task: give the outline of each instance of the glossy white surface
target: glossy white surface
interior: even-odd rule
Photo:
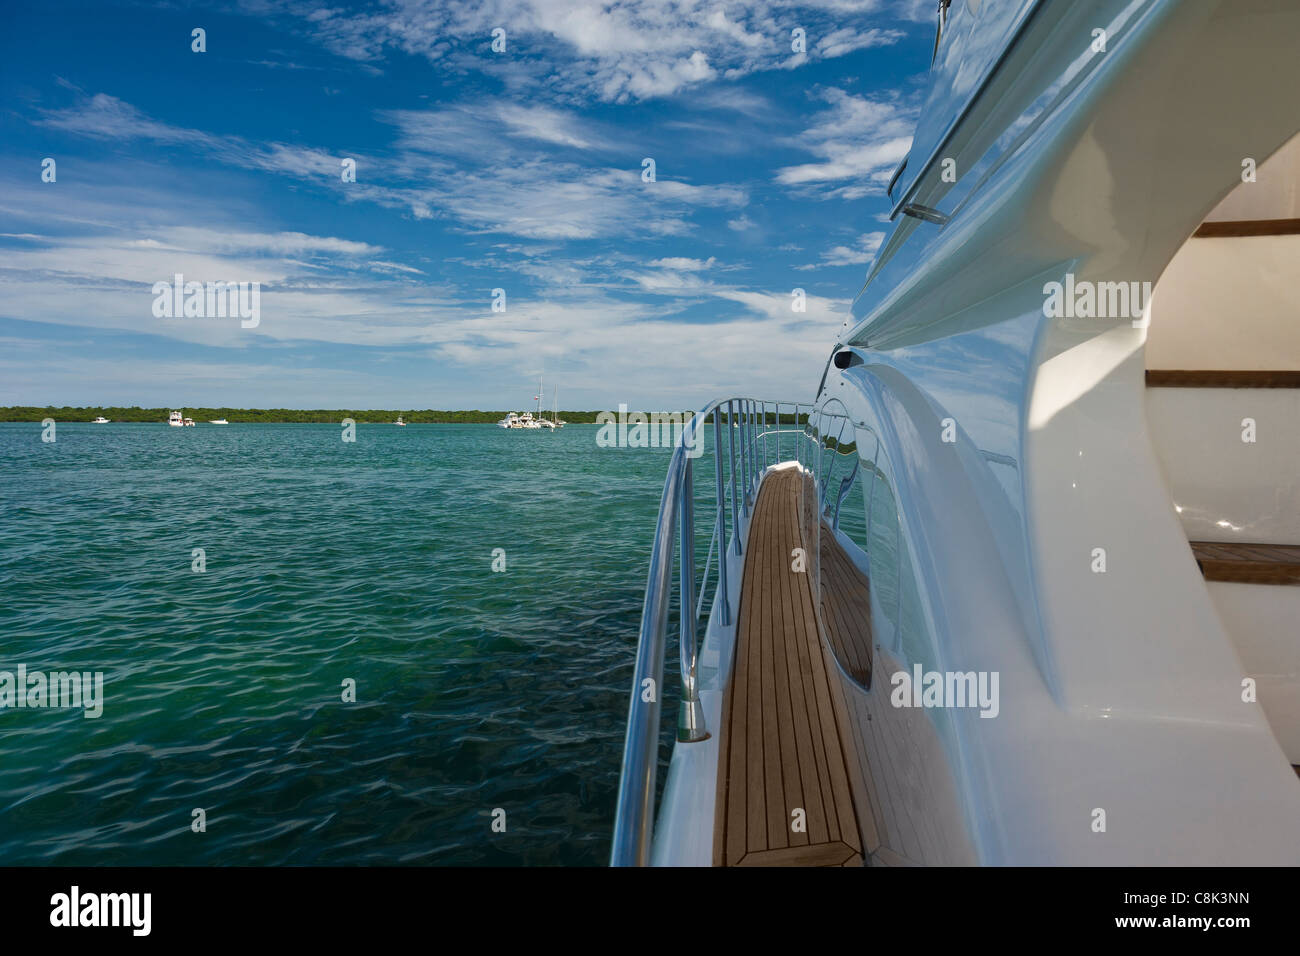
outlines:
[[[1300,544],[1300,389],[1238,389],[1148,388],[1145,397],[1150,436],[1158,456],[1171,502],[1188,539],[1226,542]],[[1242,441],[1246,418],[1255,421],[1255,442]]]
[[[1147,367],[1153,369],[1300,370],[1300,316],[1297,312],[1296,283],[1300,265],[1300,235],[1189,239],[1170,264],[1154,289],[1147,343]]]
[[[1216,582],[1207,582],[1207,589],[1220,618],[1238,650],[1244,674],[1257,680],[1258,701],[1291,764],[1300,765],[1300,611],[1300,587]]]
[[[1281,2],[1250,5],[1193,2],[1076,5],[1069,9],[1114,25],[1105,59],[1079,64],[1082,25],[1063,12],[1056,32],[1017,76],[1040,90],[999,142],[1013,150],[969,164],[977,181],[956,184],[944,200],[955,217],[945,228],[907,224],[908,240],[860,295],[845,338],[872,346],[864,369],[897,395],[920,393],[881,413],[900,421],[894,458],[916,462],[900,472],[900,496],[937,607],[936,641],[948,668],[992,667],[1002,671],[1003,713],[998,719],[959,727],[961,769],[983,863],[1255,863],[1300,862],[1300,789],[1261,711],[1240,705],[1237,651],[1219,621],[1172,508],[1146,426],[1143,332],[1124,320],[1047,320],[1041,314],[1045,281],[1155,281],[1198,223],[1238,181],[1242,142],[1268,152],[1295,134],[1294,116],[1251,91],[1300,78],[1293,50],[1300,8]],[[948,415],[959,423],[959,446],[943,450],[925,423]],[[1092,832],[1087,815],[1098,807],[1107,811],[1106,833]],[[944,453],[970,463],[959,471],[942,465]],[[1093,572],[1096,548],[1105,548],[1106,572]],[[906,386],[872,367],[887,366],[908,380]]]
[[[1300,218],[1300,135],[1293,138],[1266,160],[1262,157],[1250,157],[1256,159],[1256,177],[1253,183],[1244,182],[1236,188],[1207,216],[1208,220],[1219,221]]]

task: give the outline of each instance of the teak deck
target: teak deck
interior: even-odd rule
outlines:
[[[861,840],[845,761],[843,715],[832,699],[831,680],[819,640],[813,602],[811,558],[806,571],[792,570],[792,551],[802,546],[798,527],[800,472],[793,468],[768,473],[754,507],[745,560],[732,676],[723,704],[713,858],[715,865],[862,866]],[[853,670],[869,681],[871,666],[869,616],[864,579],[847,594],[856,594],[856,604],[830,595],[825,610],[829,637]],[[822,558],[827,579],[849,582],[862,574],[824,532]],[[801,809],[806,822],[802,832],[792,827]]]
[[[1292,545],[1225,543],[1192,541],[1191,548],[1205,579],[1211,581],[1258,584],[1300,585],[1300,546]]]

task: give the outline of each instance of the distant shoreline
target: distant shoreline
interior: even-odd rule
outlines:
[[[507,415],[507,411],[461,410],[426,410],[262,409],[206,408],[185,407],[184,414],[202,425],[214,419],[225,419],[230,423],[338,424],[346,417],[360,424],[392,424],[400,414],[407,424],[495,424]],[[0,422],[16,423],[25,422],[39,423],[48,417],[60,423],[90,422],[99,415],[115,423],[166,424],[170,408],[112,407],[56,407],[0,406]],[[568,424],[595,424],[603,409],[586,411],[559,410],[559,419]],[[549,418],[553,414],[548,411],[542,416]]]

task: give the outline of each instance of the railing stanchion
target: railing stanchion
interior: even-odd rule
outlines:
[[[736,511],[748,518],[748,506],[742,495],[740,502],[737,501],[739,489],[737,480],[736,461],[737,424],[735,418],[735,400],[728,400],[727,418],[730,452],[730,481],[734,528],[733,528],[737,556],[742,553],[739,516]]]
[[[748,401],[743,399],[738,402],[739,426],[740,460],[743,501],[745,506],[745,514],[749,515],[750,474],[748,444]]]
[[[680,656],[681,700],[679,706],[677,740],[681,742],[696,742],[707,738],[702,706],[698,696],[698,681],[697,624],[695,606],[693,468],[691,458],[687,456],[684,463],[682,492],[683,496],[679,510],[680,560],[679,574],[680,602]]]
[[[725,504],[722,473],[720,407],[715,407],[713,413],[715,456],[716,494],[716,518],[719,529],[719,586],[721,597],[721,622],[723,626],[730,626],[731,620],[727,572],[728,554],[726,531]]]

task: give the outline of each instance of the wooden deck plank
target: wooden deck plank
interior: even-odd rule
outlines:
[[[828,639],[834,648],[837,657],[853,679],[866,688],[870,688],[873,636],[870,625],[869,591],[866,577],[844,550],[835,545],[834,532],[827,526],[822,526],[822,570],[826,585],[822,594],[822,611]]]
[[[862,865],[861,842],[846,762],[857,755],[842,713],[837,716],[817,625],[809,573],[792,572],[790,551],[801,546],[798,523],[800,473],[792,468],[768,473],[755,504],[742,579],[733,672],[723,702],[713,860],[719,865]],[[791,833],[791,810],[802,807],[808,824],[805,832]]]
[[[785,641],[786,668],[793,712],[795,716],[796,759],[802,786],[802,805],[807,815],[808,842],[814,844],[828,842],[832,839],[833,808],[826,805],[824,798],[826,774],[817,753],[806,678],[808,666],[801,656],[796,641]],[[801,573],[792,569],[791,562],[787,562],[786,572],[780,575],[780,617],[787,634],[795,627],[794,612],[795,575]],[[789,527],[795,504],[792,496],[783,516],[787,526],[787,533],[797,535],[797,530]]]
[[[777,703],[774,644],[780,635],[773,619],[773,582],[780,573],[779,555],[781,536],[778,530],[767,538],[766,548],[756,556],[762,563],[762,582],[758,590],[762,594],[763,612],[756,621],[761,633],[761,669],[762,733],[766,803],[767,845],[772,849],[788,846],[790,834],[787,815],[781,762],[780,725]],[[766,519],[774,525],[778,512],[771,511],[780,505],[771,499],[779,490],[779,485],[770,490]]]
[[[792,672],[789,666],[790,642],[777,640],[775,634],[783,616],[784,591],[792,574],[788,556],[775,550],[768,557],[773,563],[768,581],[775,586],[765,595],[767,608],[765,638],[773,663],[777,729],[776,742],[779,749],[783,788],[782,823],[789,846],[806,846],[810,843],[807,821],[810,811],[805,800],[800,771],[799,751],[796,745],[795,724],[801,717],[806,719],[806,714],[796,714],[793,707]],[[804,810],[805,828],[798,831],[791,830],[792,814],[795,809]]]
[[[857,865],[861,865],[861,855],[856,849],[837,841],[808,846],[787,848],[778,850],[760,851],[749,854],[740,865],[745,866],[804,866],[837,867],[854,865],[851,861],[857,860]]]
[[[812,570],[811,563],[804,573],[787,577],[785,595],[791,609],[789,625],[790,644],[798,664],[797,671],[810,728],[810,748],[804,757],[816,779],[829,839],[838,839],[840,832],[840,812],[834,803],[830,765],[835,752],[827,749],[821,726],[821,717],[817,702],[818,691],[813,668],[821,664],[809,649],[807,634],[810,628],[815,635],[816,622],[811,616],[812,607],[807,583]],[[802,541],[799,526],[800,492],[797,480],[791,482],[784,522],[791,540]]]

